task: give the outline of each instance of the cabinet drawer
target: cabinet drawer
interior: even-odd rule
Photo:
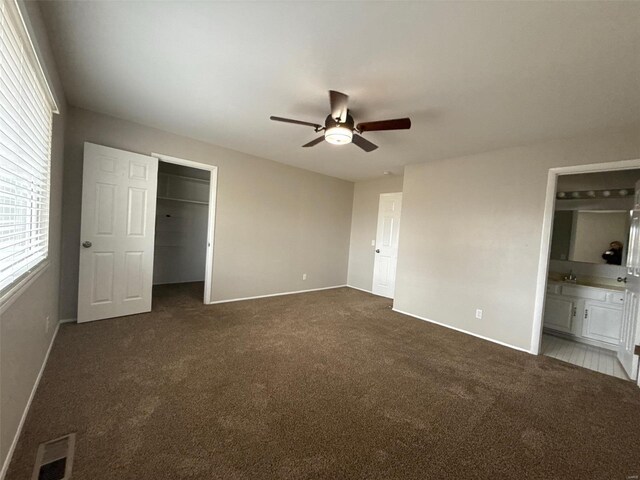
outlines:
[[[610,292],[608,293],[607,294],[607,302],[608,302],[619,305],[623,305],[624,303],[625,296],[624,292]]]
[[[605,302],[607,301],[607,291],[599,289],[580,286],[564,285],[562,289],[562,294],[564,295],[573,296],[593,300]]]
[[[562,286],[557,284],[547,284],[547,293],[554,294],[560,294]]]

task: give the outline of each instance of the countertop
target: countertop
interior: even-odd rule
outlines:
[[[561,278],[567,274],[550,274],[548,278],[549,283],[565,285],[573,285],[605,289],[615,291],[625,291],[625,284],[617,282],[615,279],[602,278],[598,277],[578,277],[576,282],[565,281]]]

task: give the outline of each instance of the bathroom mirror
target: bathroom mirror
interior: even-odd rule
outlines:
[[[585,263],[602,264],[625,265],[630,227],[630,211],[626,210],[555,210],[554,218],[550,259],[557,260],[566,260]],[[608,252],[604,259],[602,255]]]

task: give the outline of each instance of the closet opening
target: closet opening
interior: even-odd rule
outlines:
[[[213,248],[213,233],[215,209],[215,184],[217,168],[192,162],[153,154],[159,158],[156,207],[153,280],[153,310],[161,309],[165,302],[173,304],[181,299],[189,300],[193,298],[201,299],[206,304],[211,303]]]

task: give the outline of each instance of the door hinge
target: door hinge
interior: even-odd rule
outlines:
[[[585,309],[585,311],[584,318],[587,319],[588,317],[588,309]]]

